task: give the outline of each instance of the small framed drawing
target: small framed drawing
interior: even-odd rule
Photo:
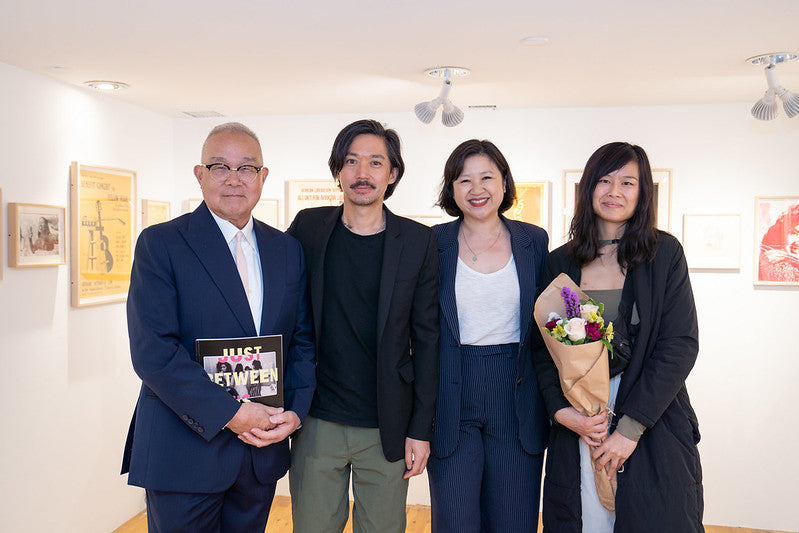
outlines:
[[[799,286],[799,196],[779,196],[775,197],[755,197],[755,241],[754,250],[755,254],[754,285],[763,285]]]
[[[335,206],[340,205],[343,201],[343,194],[332,178],[316,180],[290,180],[286,182],[286,225],[289,226],[298,212],[303,209],[311,207],[326,206]]]
[[[654,185],[654,205],[656,217],[656,227],[665,231],[670,231],[671,225],[671,193],[672,171],[668,169],[652,169],[652,174]],[[574,212],[578,188],[583,170],[564,170],[563,176],[564,212],[564,235],[568,234],[569,229]]]
[[[689,269],[740,270],[741,238],[741,218],[739,214],[683,214],[683,245]]]
[[[549,233],[551,220],[550,214],[551,194],[549,182],[543,181],[541,182],[516,182],[516,200],[504,215],[510,219],[522,221],[534,224],[544,229]]]
[[[203,199],[201,198],[190,198],[186,201],[185,206],[186,204],[186,209],[185,213],[189,213],[192,212],[202,203]]]
[[[142,199],[142,229],[150,226],[154,224],[165,222],[171,219],[171,202]]]
[[[134,245],[134,234],[136,226],[136,175],[134,171],[115,168],[85,165],[73,161],[71,168],[71,266],[72,306],[79,307],[125,301],[129,287]]]
[[[252,212],[253,217],[277,229],[283,229],[280,224],[280,200],[275,198],[262,198],[255,206]]]
[[[8,207],[9,217],[9,266],[17,268],[60,265],[66,263],[65,228],[65,207],[36,204],[16,203],[10,203]]]
[[[446,221],[444,214],[414,214],[410,215],[402,215],[407,218],[411,219],[422,224],[433,227],[433,225],[440,224]],[[447,215],[448,219],[452,218]]]

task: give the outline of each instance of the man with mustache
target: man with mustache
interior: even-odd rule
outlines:
[[[404,171],[398,134],[373,120],[359,120],[345,127],[336,138],[329,161],[330,172],[343,192],[343,206],[306,209],[298,213],[287,232],[301,241],[306,258],[317,346],[317,387],[305,425],[292,438],[292,462],[290,478],[294,532],[302,533],[343,531],[348,517],[348,488],[351,473],[354,493],[353,531],[360,532],[404,532],[408,479],[423,472],[430,452],[438,370],[438,252],[431,228],[391,213],[382,202],[392,194]]]

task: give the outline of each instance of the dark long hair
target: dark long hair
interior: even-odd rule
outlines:
[[[352,143],[358,135],[374,135],[384,140],[390,164],[390,170],[397,169],[397,177],[393,183],[388,184],[385,194],[384,199],[389,199],[404,173],[405,167],[401,154],[401,148],[399,136],[395,130],[386,128],[378,121],[363,118],[348,125],[340,131],[335,140],[328,163],[334,179],[337,178],[344,165],[344,161]]]
[[[469,139],[456,147],[447,160],[445,164],[443,181],[437,204],[447,213],[452,216],[459,217],[463,215],[462,211],[457,205],[454,198],[453,184],[462,173],[467,158],[477,155],[484,155],[494,163],[500,172],[505,190],[502,201],[498,209],[498,213],[503,213],[512,206],[516,198],[516,191],[514,181],[507,161],[501,152],[492,142],[485,140]]]
[[[639,190],[637,203],[633,215],[627,222],[617,250],[617,258],[620,266],[628,270],[652,259],[654,255],[657,236],[655,220],[654,185],[649,161],[645,151],[639,146],[623,142],[614,142],[605,145],[596,150],[588,160],[578,187],[574,216],[571,222],[568,244],[579,265],[585,265],[599,256],[599,240],[598,219],[593,208],[593,195],[599,179],[621,168],[631,162],[637,163],[639,174]]]

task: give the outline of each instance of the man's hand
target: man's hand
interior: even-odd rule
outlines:
[[[271,427],[266,430],[256,427],[244,432],[239,435],[239,439],[248,444],[260,448],[284,440],[300,426],[300,420],[297,414],[292,411],[287,411],[283,412],[282,407],[279,412],[270,416]]]
[[[238,435],[256,428],[267,430],[275,427],[275,423],[270,420],[271,416],[284,412],[282,408],[276,408],[253,402],[242,402],[235,416],[227,423],[226,427]]]
[[[408,437],[405,438],[405,455],[406,471],[403,477],[405,479],[421,474],[425,469],[430,453],[430,443],[427,441],[416,440]]]

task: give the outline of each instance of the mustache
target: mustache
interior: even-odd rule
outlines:
[[[377,189],[376,188],[373,184],[366,180],[357,180],[357,181],[353,183],[350,187],[352,189],[358,187],[367,186],[373,189]]]

